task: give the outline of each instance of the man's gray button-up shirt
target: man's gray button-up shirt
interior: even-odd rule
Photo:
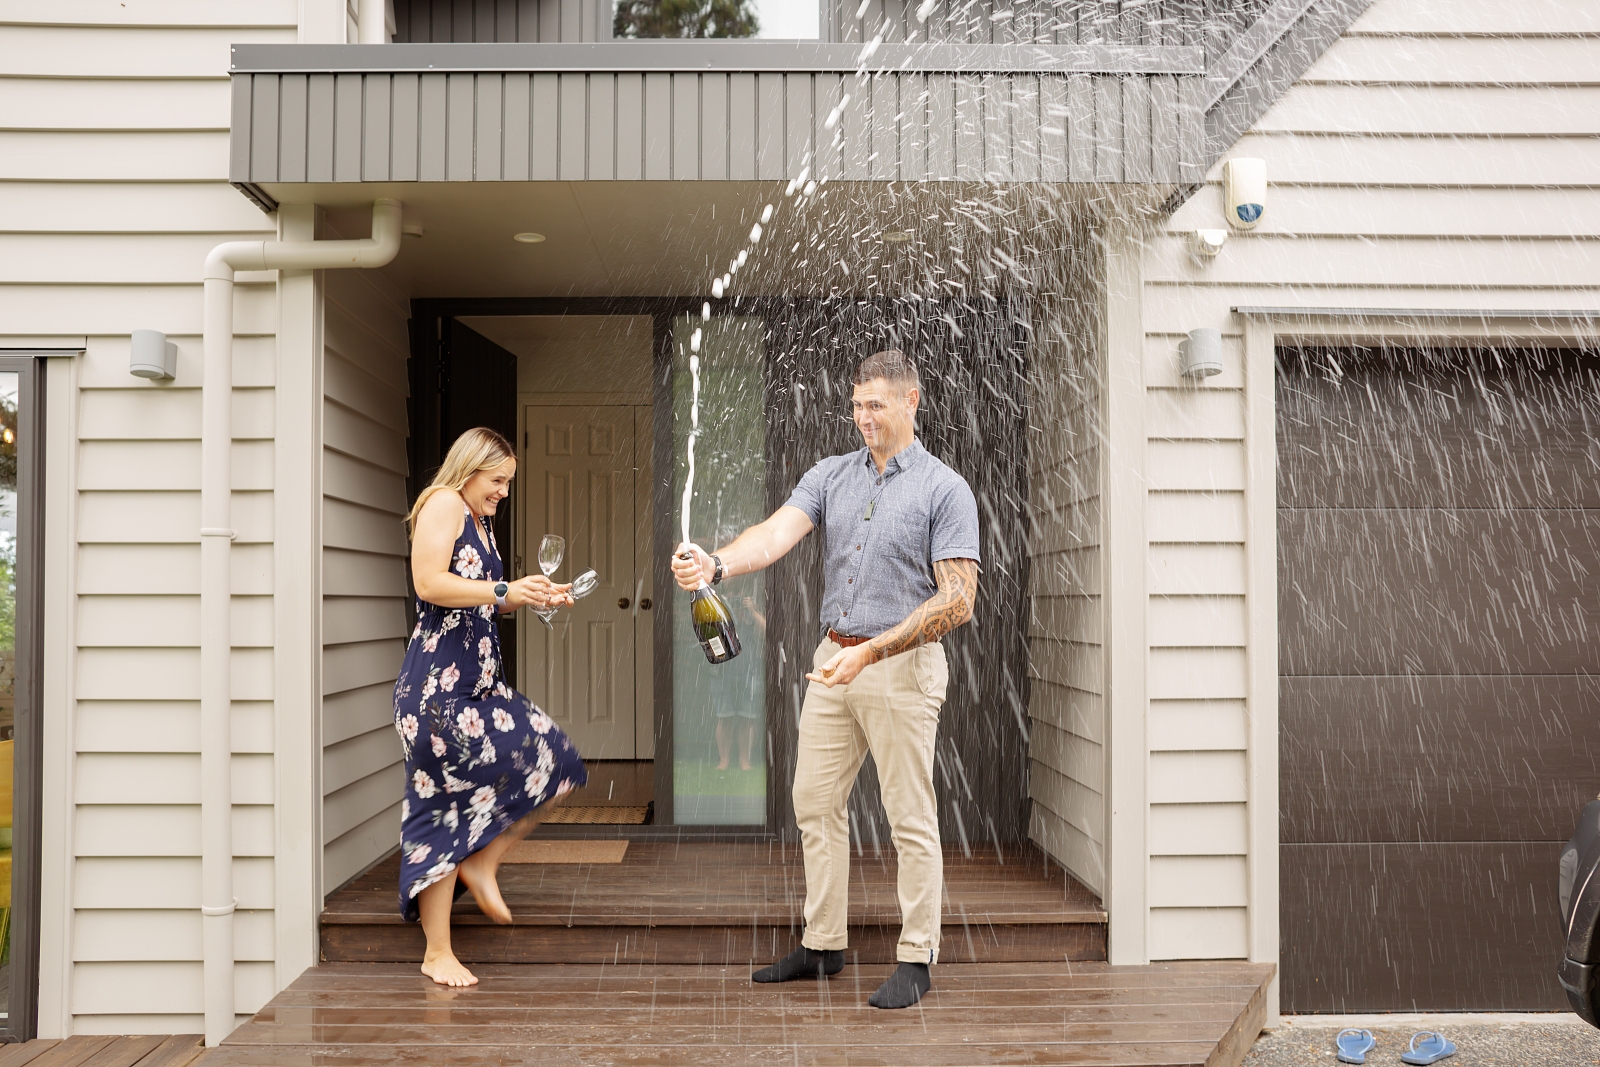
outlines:
[[[980,559],[978,514],[974,495],[964,479],[915,441],[890,460],[880,476],[869,449],[823,459],[803,476],[785,505],[804,511],[823,536],[825,587],[821,616],[822,626],[850,636],[873,637],[895,626],[937,591],[932,563],[947,559]]]

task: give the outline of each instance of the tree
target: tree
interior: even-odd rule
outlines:
[[[613,33],[616,38],[740,38],[754,36],[759,27],[757,17],[750,6],[751,0],[617,0]]]

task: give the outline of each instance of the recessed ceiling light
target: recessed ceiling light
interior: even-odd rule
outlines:
[[[884,241],[891,243],[905,243],[911,241],[915,235],[912,232],[903,230],[890,230],[883,233],[882,237]]]
[[[545,235],[534,232],[525,232],[515,234],[513,239],[520,243],[532,244],[543,243],[546,239]]]

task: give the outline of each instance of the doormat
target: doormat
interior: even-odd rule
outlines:
[[[583,863],[610,864],[621,863],[628,847],[627,840],[578,841],[558,840],[524,840],[513,846],[501,860],[505,863],[543,864],[579,864]]]
[[[611,824],[642,825],[648,822],[649,805],[634,806],[563,806],[555,808],[542,820],[546,824]]]

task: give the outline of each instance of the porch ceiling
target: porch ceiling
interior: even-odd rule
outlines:
[[[811,198],[786,197],[783,182],[531,182],[523,183],[377,183],[268,186],[283,202],[320,204],[338,237],[365,236],[373,198],[393,197],[405,203],[405,222],[423,225],[423,237],[405,239],[400,254],[383,272],[410,298],[476,297],[677,296],[708,294],[711,282],[741,250],[750,250],[749,263],[735,276],[734,295],[825,295],[831,292],[892,293],[949,277],[954,293],[980,262],[1006,264],[992,249],[1019,263],[1070,241],[1070,219],[1089,191],[1065,193],[949,184],[828,183]],[[1154,211],[1170,186],[1120,191],[1123,211]],[[759,244],[748,240],[752,226],[768,202],[776,208]],[[547,237],[541,244],[517,243],[512,235],[532,231]]]

